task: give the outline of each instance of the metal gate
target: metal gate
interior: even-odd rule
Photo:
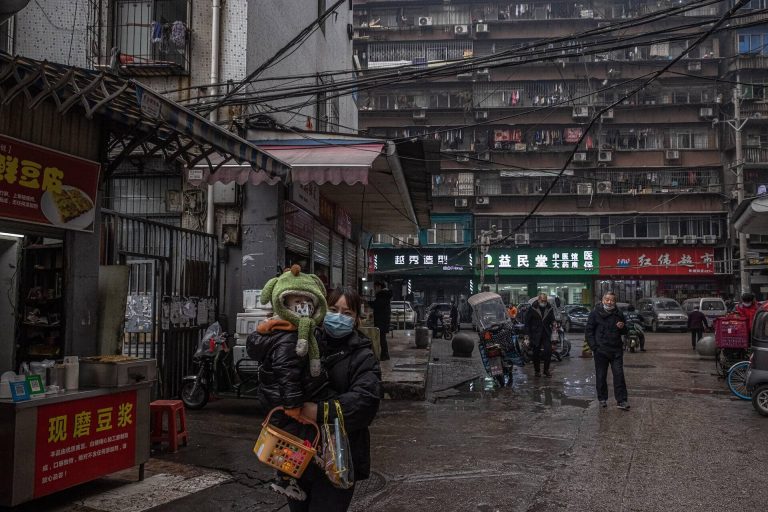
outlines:
[[[192,359],[203,331],[217,316],[217,271],[218,267],[217,240],[215,236],[102,210],[101,239],[101,264],[106,265],[127,265],[130,269],[129,288],[123,338],[123,354],[158,359],[158,396],[169,399],[178,395],[182,377],[190,372]]]

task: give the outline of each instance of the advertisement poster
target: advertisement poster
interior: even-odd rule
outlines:
[[[486,275],[493,275],[497,272],[501,275],[534,275],[538,276],[555,275],[592,275],[597,274],[602,250],[587,248],[562,248],[516,249],[492,248],[486,256]]]
[[[136,390],[116,394],[38,407],[36,437],[34,498],[40,497],[113,472],[132,467],[135,460],[136,432]]]
[[[680,247],[668,248],[661,247],[657,248],[619,248],[601,249],[601,260],[600,275],[713,275],[715,271],[715,261],[714,248],[690,248]]]
[[[100,171],[100,164],[2,135],[0,135],[0,218],[4,218],[80,231],[93,231]]]

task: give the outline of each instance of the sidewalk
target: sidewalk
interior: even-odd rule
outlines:
[[[436,339],[432,340],[429,367],[429,382],[427,398],[431,399],[445,391],[485,375],[485,370],[482,363],[477,345],[477,335],[471,328],[471,324],[464,324],[460,332],[470,337],[474,343],[472,357],[453,357],[452,340]]]
[[[387,336],[390,360],[380,362],[385,399],[412,400],[423,400],[425,396],[425,389],[428,363],[430,354],[429,348],[425,349],[417,348],[415,344],[415,332],[411,329],[390,332]]]

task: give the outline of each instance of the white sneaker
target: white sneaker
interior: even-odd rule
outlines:
[[[275,492],[296,501],[305,501],[307,497],[306,494],[299,486],[295,478],[281,477],[270,485],[270,489]]]

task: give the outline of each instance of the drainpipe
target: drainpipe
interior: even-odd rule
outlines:
[[[216,94],[218,90],[217,84],[219,83],[220,48],[221,12],[221,0],[213,0],[212,5],[212,30],[211,71],[210,75],[211,91],[212,96]],[[208,185],[207,192],[206,227],[206,233],[210,234],[214,234],[215,230],[215,219],[213,191],[213,185]],[[214,123],[217,121],[217,113],[218,109],[213,109],[209,115],[209,120]]]

